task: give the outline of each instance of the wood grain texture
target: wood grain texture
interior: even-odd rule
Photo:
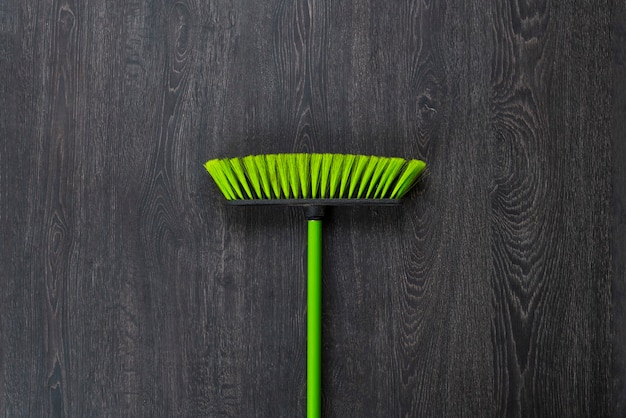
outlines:
[[[515,416],[624,416],[626,363],[624,247],[624,39],[626,15],[622,2],[606,0],[452,2],[416,0],[385,2],[366,0],[196,0],[0,1],[0,279],[0,417],[291,417],[304,415],[306,370],[305,221],[300,210],[288,208],[227,208],[201,166],[208,158],[262,153],[303,151],[377,154],[426,159],[429,171],[401,208],[335,208],[324,223],[323,410],[328,417]]]
[[[626,103],[624,93],[626,89],[626,3],[616,2],[613,8],[613,27],[612,38],[613,56],[612,117],[612,144],[611,154],[613,162],[612,167],[611,236],[611,252],[613,268],[612,293],[612,314],[613,348],[612,353],[613,367],[612,371],[613,379],[613,404],[612,417],[620,417],[626,415],[626,168],[623,163],[626,159],[626,143],[623,139],[626,135]]]
[[[492,105],[495,148],[494,181],[491,197],[492,202],[493,304],[496,311],[492,327],[495,342],[496,398],[500,411],[509,415],[608,415],[609,394],[596,389],[609,383],[609,300],[609,256],[606,245],[608,235],[609,143],[594,144],[592,139],[610,134],[604,117],[580,120],[580,105],[607,109],[610,101],[609,67],[598,68],[597,61],[609,57],[609,5],[601,6],[591,19],[591,5],[572,8],[551,8],[539,2],[531,7],[521,2],[513,2],[495,9],[495,38],[499,40],[492,64]],[[590,337],[585,344],[594,357],[585,357],[578,349],[581,333]],[[576,376],[555,376],[552,370],[569,369],[581,367]],[[577,36],[570,28],[582,20],[585,36]],[[556,384],[567,389],[557,395],[548,390]],[[586,53],[591,47],[595,52],[593,59]],[[569,102],[579,111],[567,111]],[[576,209],[586,207],[584,214]]]

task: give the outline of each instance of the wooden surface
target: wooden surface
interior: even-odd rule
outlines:
[[[621,1],[458,1],[266,0],[154,1],[0,0],[0,403],[0,417],[303,417],[305,405],[305,222],[299,208],[227,208],[201,166],[208,158],[289,151],[350,152],[426,159],[429,173],[401,208],[335,208],[324,223],[324,412],[327,417],[540,416],[624,416],[626,412],[626,196],[625,169],[626,7]]]
[[[613,397],[615,404],[613,412],[614,417],[626,417],[626,237],[626,163],[626,118],[626,62],[626,3],[621,2],[615,5],[613,12],[614,18],[612,41],[613,49],[613,62],[612,127],[612,168],[611,235],[611,251],[613,266],[612,301],[613,342]]]

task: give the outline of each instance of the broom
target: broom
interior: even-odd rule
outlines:
[[[307,280],[307,418],[317,418],[321,416],[321,308],[322,284],[321,275],[322,267],[322,221],[325,206],[364,205],[397,205],[402,197],[409,191],[427,165],[421,160],[345,154],[298,154],[271,154],[209,160],[204,166],[229,203],[235,205],[277,205],[304,206],[308,225]]]

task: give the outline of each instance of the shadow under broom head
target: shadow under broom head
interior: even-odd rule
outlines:
[[[233,203],[274,203],[278,204],[286,199],[297,205],[299,201],[312,203],[316,200],[331,200],[335,203],[355,199],[363,200],[396,202],[404,196],[416,182],[426,165],[423,161],[398,158],[345,154],[293,153],[295,154],[277,154],[253,155],[240,158],[213,159],[205,163],[205,167],[227,200]]]

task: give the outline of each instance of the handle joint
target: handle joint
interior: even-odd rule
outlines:
[[[325,206],[315,205],[308,205],[304,207],[305,215],[305,216],[307,220],[322,220],[324,216],[325,212]]]

